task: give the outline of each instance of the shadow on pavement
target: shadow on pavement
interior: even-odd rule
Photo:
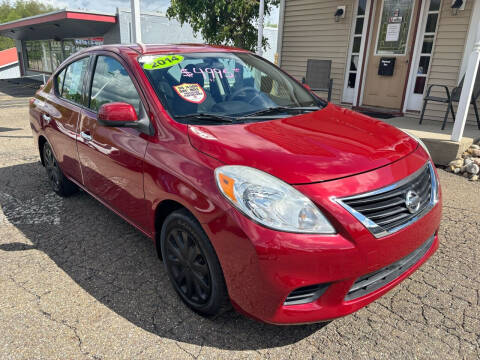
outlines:
[[[228,313],[214,320],[202,318],[183,305],[170,285],[162,264],[158,259],[152,241],[89,196],[82,192],[67,199],[61,198],[51,192],[43,167],[37,162],[0,168],[0,204],[6,219],[0,218],[0,227],[5,220],[20,230],[33,245],[15,242],[0,245],[0,251],[25,251],[36,249],[45,253],[80,286],[96,299],[135,325],[158,336],[192,344],[232,350],[255,350],[288,345],[297,342],[324,327],[328,323],[297,326],[277,326],[260,323],[233,312]]]
[[[4,127],[0,127],[0,132],[6,132],[10,131],[23,130],[22,128],[12,128]]]
[[[12,79],[4,79],[0,80],[0,92],[13,97],[29,97],[33,96],[43,82],[38,80],[27,78],[16,78]]]

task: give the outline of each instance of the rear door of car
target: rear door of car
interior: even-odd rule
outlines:
[[[108,52],[98,52],[94,57],[88,82],[86,107],[81,112],[80,128],[77,138],[78,152],[85,186],[93,194],[109,205],[126,218],[147,231],[146,206],[143,187],[143,172],[144,158],[148,142],[149,136],[136,129],[121,127],[109,127],[100,125],[97,120],[98,110],[104,103],[119,102],[129,103],[134,106],[139,118],[147,116],[148,110],[138,85],[129,71],[126,63],[118,55]]]
[[[90,57],[86,56],[75,60],[65,66],[54,76],[53,89],[45,94],[42,114],[41,118],[46,136],[53,150],[61,168],[66,175],[81,183],[82,179],[76,144],[76,135],[79,124],[81,109],[84,104],[85,99],[84,95],[85,77],[88,71]]]

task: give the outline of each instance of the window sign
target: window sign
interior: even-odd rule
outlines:
[[[398,41],[400,36],[401,24],[397,23],[391,23],[387,25],[386,37],[385,40],[387,42],[396,42]]]
[[[406,51],[414,2],[413,0],[384,0],[381,17],[379,25],[376,51],[376,55],[404,55]]]

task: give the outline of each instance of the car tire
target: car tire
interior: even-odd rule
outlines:
[[[216,317],[229,310],[231,306],[222,270],[216,254],[209,239],[196,219],[185,208],[171,213],[165,220],[162,227],[160,242],[164,265],[168,276],[175,290],[186,305],[199,314],[206,317]]]
[[[43,160],[44,164],[47,174],[50,183],[54,192],[63,197],[66,197],[78,191],[78,187],[72,182],[66,178],[59,166],[51,147],[48,142],[45,142],[43,149]]]

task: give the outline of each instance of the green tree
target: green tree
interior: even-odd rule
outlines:
[[[0,23],[8,22],[27,17],[49,12],[56,10],[57,9],[50,5],[46,5],[35,0],[19,0],[12,2],[7,0],[3,0],[0,4]],[[9,38],[0,36],[0,50],[8,49],[15,46],[15,41]]]
[[[207,43],[222,45],[231,45],[249,50],[254,50],[256,46],[258,37],[256,24],[258,20],[259,6],[259,0],[171,0],[170,6],[167,10],[167,16],[178,20],[182,25],[186,22],[192,27],[195,34],[200,33]],[[271,7],[279,4],[280,0],[265,0],[265,16],[269,15]],[[262,44],[265,49],[268,43],[264,36],[262,40]]]

